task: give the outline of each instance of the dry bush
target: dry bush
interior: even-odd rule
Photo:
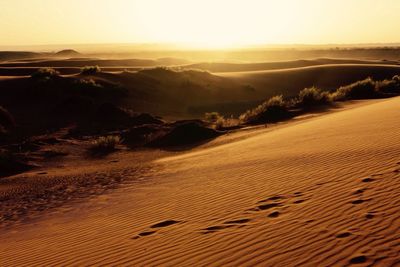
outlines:
[[[306,88],[300,91],[298,96],[295,100],[295,105],[299,107],[305,108],[309,108],[317,106],[326,105],[331,104],[332,100],[329,93],[320,89],[316,87],[312,87],[310,88]]]
[[[56,77],[60,75],[60,73],[56,70],[52,68],[41,68],[35,71],[35,72],[31,74],[31,78],[35,79],[44,80],[48,80],[54,77]]]
[[[339,101],[357,99],[368,99],[379,98],[381,95],[379,91],[378,91],[376,87],[376,83],[373,79],[369,77],[369,78],[359,81],[356,82],[349,85],[340,87],[337,91],[332,94],[332,99],[335,101]]]
[[[90,147],[90,149],[92,152],[101,153],[107,153],[115,150],[117,145],[119,145],[121,143],[121,139],[119,136],[115,136],[109,135],[111,136],[102,136],[93,141]]]
[[[97,73],[101,72],[101,68],[100,67],[96,65],[97,66],[85,66],[82,68],[81,69],[81,74],[84,75],[93,75]]]
[[[376,82],[376,87],[378,91],[387,94],[399,94],[400,92],[400,76],[397,75],[392,78],[392,79],[389,80],[385,80]]]
[[[288,106],[282,95],[271,97],[271,98],[252,110],[249,110],[240,116],[239,119],[241,123],[250,124],[254,124],[271,122],[275,122],[286,119],[290,117],[290,113],[288,109]]]

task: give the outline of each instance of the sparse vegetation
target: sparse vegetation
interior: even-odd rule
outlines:
[[[288,119],[290,115],[287,104],[282,95],[278,95],[271,98],[260,105],[254,109],[248,111],[241,115],[239,118],[240,121],[245,124],[254,124],[272,122],[276,122],[281,120]]]
[[[391,80],[376,81],[371,78],[368,78],[339,88],[335,91],[331,93],[327,92],[315,87],[307,88],[300,91],[298,95],[291,100],[285,101],[282,95],[273,97],[257,107],[246,112],[239,117],[240,122],[243,124],[260,124],[268,122],[275,122],[284,120],[292,116],[291,109],[300,109],[299,113],[303,113],[308,109],[318,106],[326,106],[335,101],[340,101],[360,99],[370,99],[394,96],[400,94],[400,76],[396,75]],[[209,116],[213,115],[211,112]]]
[[[82,88],[92,88],[96,87],[98,88],[102,87],[101,85],[97,83],[92,79],[80,79],[75,82],[76,84],[77,85]]]
[[[400,92],[400,76],[396,75],[390,80],[377,81],[376,83],[376,87],[379,92],[387,94],[399,94]]]
[[[381,96],[379,91],[377,90],[376,83],[371,77],[368,78],[361,81],[358,81],[349,85],[340,87],[337,91],[332,94],[332,99],[336,101],[350,100],[357,99],[369,99],[378,98]]]
[[[234,120],[232,115],[230,118],[226,118],[218,113],[219,112],[208,112],[210,113],[205,113],[205,121],[209,122],[213,124],[215,129],[217,130],[221,130],[228,127],[233,127],[238,126],[237,120]]]
[[[48,80],[55,77],[59,76],[60,74],[59,72],[52,68],[41,68],[39,69],[33,73],[32,72],[31,78],[41,80]]]
[[[204,117],[206,121],[213,123],[214,123],[219,119],[222,117],[218,112],[207,112],[209,113],[205,113]]]
[[[113,135],[109,135],[111,136],[102,136],[91,142],[90,150],[95,153],[107,153],[111,152],[115,150],[117,145],[121,144],[121,139],[119,136]]]
[[[81,69],[81,74],[84,75],[93,75],[97,73],[101,72],[101,68],[100,67],[96,65],[97,66],[86,66],[82,68]]]
[[[305,108],[305,109],[310,108],[317,106],[326,105],[332,103],[331,98],[329,92],[323,91],[320,89],[316,87],[309,87],[311,88],[306,88],[300,91],[298,97],[294,100],[294,104],[295,106]]]

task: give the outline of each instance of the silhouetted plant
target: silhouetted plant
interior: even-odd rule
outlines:
[[[368,78],[361,81],[358,81],[349,85],[340,87],[337,91],[332,94],[332,99],[336,101],[342,101],[347,99],[351,100],[352,99],[371,99],[380,97],[380,93],[377,89],[376,87],[376,83],[371,77]]]
[[[60,73],[54,69],[52,68],[41,68],[32,73],[31,78],[36,79],[44,80],[48,80],[54,77],[56,77],[60,75]]]
[[[81,74],[84,75],[93,75],[97,73],[101,72],[101,68],[100,67],[96,65],[97,66],[86,66],[82,68],[81,69]]]
[[[102,136],[93,141],[90,147],[90,150],[95,153],[106,153],[111,152],[117,148],[115,147],[121,143],[121,140],[119,136]]]
[[[399,94],[400,92],[400,76],[396,75],[390,80],[385,80],[376,82],[376,87],[378,91],[383,93],[390,94]]]
[[[207,114],[206,112],[204,116],[206,121],[211,122],[213,123],[217,121],[221,116],[218,112],[208,112]]]
[[[328,92],[320,90],[321,89],[314,87],[310,87],[312,88],[306,88],[300,91],[297,98],[296,98],[294,102],[296,106],[304,108],[308,108],[316,106],[326,105],[332,102],[330,95]]]
[[[242,123],[249,124],[253,124],[271,122],[275,122],[286,119],[290,117],[290,113],[287,104],[284,100],[282,95],[278,95],[271,98],[260,105],[254,109],[249,110],[240,116],[239,119]]]

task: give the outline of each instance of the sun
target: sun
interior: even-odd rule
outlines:
[[[295,15],[295,2],[289,7],[288,1],[228,1],[224,0],[214,1],[209,0],[197,1],[186,1],[172,0],[170,1],[159,1],[156,9],[149,1],[149,5],[142,4],[140,7],[143,12],[140,16],[135,18],[136,23],[138,20],[142,29],[147,38],[162,42],[186,44],[186,46],[208,48],[232,48],[250,44],[259,44],[279,40],[286,36],[293,36],[292,25]],[[249,4],[255,6],[259,8],[249,8]],[[151,13],[151,17],[147,16]]]

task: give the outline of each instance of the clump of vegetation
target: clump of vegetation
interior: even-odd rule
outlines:
[[[117,146],[121,143],[121,139],[119,136],[111,135],[109,136],[102,136],[93,141],[90,147],[90,150],[95,153],[109,153],[115,150]]]
[[[215,129],[217,130],[221,130],[228,127],[234,127],[238,126],[237,120],[234,120],[232,116],[230,117],[232,118],[226,118],[218,113],[219,112],[208,112],[210,113],[205,113],[204,118],[205,116],[205,121],[209,122],[213,124]]]
[[[214,128],[218,130],[219,130],[225,127],[227,123],[226,119],[221,115],[217,112],[208,112],[210,113],[205,113],[204,118],[205,116],[205,121],[209,122],[214,124]]]
[[[82,88],[92,88],[96,87],[98,88],[102,87],[102,85],[97,83],[92,79],[80,79],[75,81],[75,84]]]
[[[239,119],[242,123],[249,124],[254,124],[280,121],[286,119],[290,118],[290,113],[288,108],[288,104],[287,104],[282,95],[271,97],[271,98],[260,105],[254,109],[249,110],[240,116]]]
[[[214,123],[219,119],[222,117],[218,112],[207,112],[209,113],[205,113],[204,117],[206,121],[213,123]]]
[[[32,73],[31,78],[39,80],[49,80],[52,78],[57,77],[61,74],[59,72],[52,68],[41,68]]]
[[[390,80],[377,81],[376,83],[376,87],[378,91],[387,94],[399,94],[400,92],[400,76],[396,75]]]
[[[358,81],[349,85],[340,87],[337,91],[332,94],[332,99],[336,101],[340,101],[358,99],[368,99],[379,98],[381,95],[379,91],[377,89],[376,83],[371,77],[368,78],[361,81]]]
[[[315,87],[310,87],[312,88],[306,88],[300,91],[297,98],[295,100],[295,106],[304,108],[308,108],[330,104],[332,101],[329,93],[320,89]]]
[[[93,75],[97,73],[101,72],[101,68],[100,67],[96,65],[97,66],[86,66],[82,68],[81,69],[81,74],[84,75]]]

